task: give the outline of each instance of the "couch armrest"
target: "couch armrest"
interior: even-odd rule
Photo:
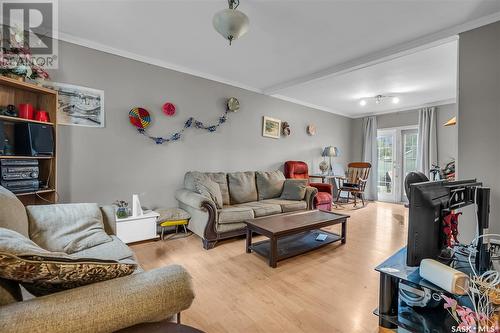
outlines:
[[[106,232],[110,235],[116,235],[116,223],[115,206],[111,205],[105,205],[107,206],[102,206],[100,207],[103,218],[104,228]]]
[[[184,268],[178,265],[174,265],[81,287],[21,302],[14,303],[0,307],[0,331],[4,333],[23,332],[49,332],[54,333],[77,332],[89,332],[104,333],[111,332],[140,323],[163,320],[190,307],[194,297],[190,276]]]
[[[216,226],[218,219],[217,209],[215,203],[211,200],[195,192],[186,189],[183,189],[176,191],[175,196],[179,203],[179,207],[187,211],[192,216],[188,224],[188,228],[203,239],[203,244],[206,249],[213,247],[214,243],[218,238],[218,234],[216,230]]]
[[[332,186],[331,184],[323,183],[311,183],[308,185],[317,188],[319,192],[326,192],[331,194],[332,192]]]
[[[309,209],[310,210],[315,208],[314,205],[314,198],[318,192],[318,191],[315,187],[309,186],[306,187],[306,192],[305,199],[304,199],[307,203],[307,209]]]

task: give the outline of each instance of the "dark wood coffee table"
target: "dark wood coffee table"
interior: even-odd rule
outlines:
[[[346,224],[349,216],[326,211],[316,210],[295,213],[269,216],[245,221],[247,225],[246,242],[246,252],[250,253],[253,251],[269,259],[269,265],[275,269],[278,261],[298,255],[318,248],[334,242],[341,241],[342,245],[346,243]],[[327,226],[335,225],[342,224],[341,235],[333,233],[320,229]],[[260,241],[252,244],[252,234],[255,233],[266,236],[269,240]],[[319,233],[328,235],[324,241],[315,240]]]

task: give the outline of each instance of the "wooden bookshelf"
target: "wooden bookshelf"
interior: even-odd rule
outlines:
[[[50,122],[42,122],[20,118],[0,115],[0,121],[4,123],[6,135],[13,135],[8,131],[12,131],[13,126],[8,126],[18,122],[42,123],[53,127],[54,144],[56,147],[57,137],[57,119],[56,115],[58,103],[57,93],[56,91],[33,84],[1,76],[0,77],[0,107],[5,107],[10,104],[17,106],[23,103],[29,103],[33,105],[35,110],[42,109],[48,112],[49,116]],[[57,150],[54,146],[54,156],[30,156],[0,155],[0,159],[35,159],[39,161],[39,180],[43,183],[48,183],[46,187],[34,192],[22,193],[16,194],[21,201],[26,205],[55,203],[57,199]]]
[[[33,120],[26,119],[17,117],[12,117],[8,116],[0,115],[0,120],[2,120],[12,122],[22,122],[35,123],[49,125],[55,125],[51,122],[44,122]]]

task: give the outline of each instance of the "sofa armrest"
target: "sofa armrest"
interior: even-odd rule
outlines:
[[[183,189],[176,191],[175,196],[179,203],[179,207],[187,211],[192,216],[188,224],[188,228],[203,239],[203,244],[206,249],[213,247],[214,243],[218,238],[218,234],[216,230],[216,226],[218,219],[217,207],[213,201],[195,192],[185,189]]]
[[[144,322],[159,321],[167,318],[188,308],[194,299],[190,276],[184,268],[178,265],[174,265],[81,287],[21,302],[14,303],[1,307],[0,314],[0,331],[4,333],[19,332],[49,332],[54,333],[77,332],[97,332],[102,333],[111,332]]]
[[[314,198],[318,192],[318,189],[314,187],[311,186],[307,186],[306,188],[306,192],[305,199],[304,199],[307,203],[307,209],[309,209],[310,210],[315,208],[314,205]]]
[[[103,218],[104,228],[106,232],[110,235],[116,235],[116,221],[115,206],[111,205],[105,205],[107,206],[102,206],[100,207]]]
[[[207,204],[213,206],[214,209],[216,209],[215,203],[210,199],[198,193],[185,189],[180,189],[175,192],[175,197],[178,201],[183,203],[193,208],[202,210]]]
[[[314,187],[318,189],[318,192],[326,192],[331,194],[332,192],[332,186],[331,184],[323,183],[311,183],[308,185]]]

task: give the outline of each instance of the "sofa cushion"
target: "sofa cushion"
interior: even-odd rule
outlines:
[[[83,250],[112,240],[110,236],[105,233],[101,212],[97,204],[87,203],[81,204],[65,204],[34,206],[27,206],[29,221],[29,230],[30,238],[36,243],[43,248],[52,251],[64,252],[69,254]]]
[[[93,283],[128,275],[134,272],[137,265],[133,263],[121,263],[111,260],[107,261],[95,259],[85,259],[59,252],[51,252],[39,247],[32,241],[17,232],[0,227],[0,278],[8,279],[19,282],[31,293],[36,296],[40,296]]]
[[[306,188],[308,181],[304,179],[286,179],[284,183],[283,190],[280,198],[286,200],[303,200],[305,196],[306,192]]]
[[[254,219],[254,211],[249,207],[227,206],[217,211],[219,215],[218,220],[218,224],[225,224],[242,222],[248,219]]]
[[[256,171],[256,182],[258,195],[258,199],[261,200],[267,199],[276,198],[280,196],[283,190],[283,186],[285,179],[283,173],[279,170],[265,172],[263,171]]]
[[[83,250],[78,252],[73,253],[72,255],[79,258],[94,258],[102,260],[108,260],[121,261],[127,259],[134,259],[134,254],[128,246],[115,236],[111,236],[112,241],[108,242],[89,248]]]
[[[281,209],[283,213],[307,209],[307,202],[303,200],[295,201],[291,200],[275,199],[268,199],[261,202],[266,203],[280,205]]]
[[[28,237],[28,219],[25,208],[21,201],[16,197],[16,195],[4,188],[5,187],[0,186],[0,227],[7,228],[18,232],[27,237]]]
[[[228,182],[231,204],[236,204],[257,201],[258,199],[256,184],[255,179],[255,172],[248,171],[246,172],[240,172],[228,173]]]
[[[189,190],[197,192],[196,187],[196,183],[200,180],[204,180],[208,179],[215,182],[219,185],[222,197],[223,205],[229,205],[230,203],[229,191],[226,174],[221,172],[217,173],[190,171],[185,174],[184,181],[184,187]]]
[[[251,202],[242,204],[234,205],[237,207],[248,207],[252,209],[255,217],[261,217],[276,214],[278,214],[282,212],[282,207],[278,204],[270,203],[266,203],[261,201],[257,201],[255,202]]]
[[[223,200],[221,191],[219,185],[215,182],[209,179],[205,179],[207,180],[201,180],[196,183],[195,186],[197,193],[198,193],[212,200],[215,204],[217,208],[222,208],[223,204]]]

